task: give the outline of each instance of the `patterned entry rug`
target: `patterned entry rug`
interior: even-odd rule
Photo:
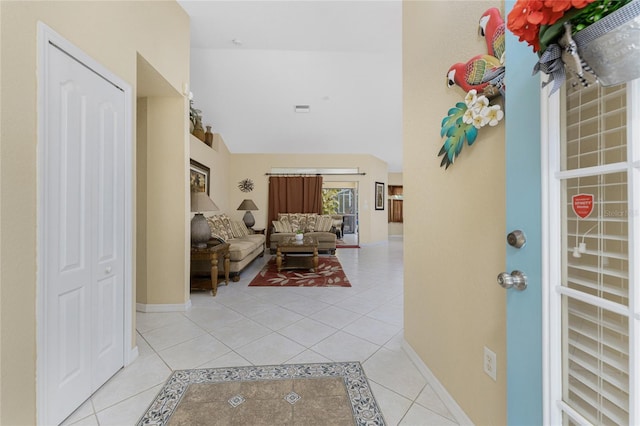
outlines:
[[[240,426],[279,425],[385,425],[384,419],[372,393],[360,362],[330,363],[236,367],[174,371],[137,424],[141,425],[236,425]]]
[[[313,287],[352,287],[348,279],[344,272],[338,259],[334,256],[319,256],[319,261],[317,271],[311,272],[310,270],[300,269],[284,270],[277,272],[275,256],[273,256],[251,282],[248,286],[290,286]]]

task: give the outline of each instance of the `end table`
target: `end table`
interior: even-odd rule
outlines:
[[[228,285],[229,281],[230,258],[229,247],[229,243],[217,243],[209,242],[206,248],[201,248],[191,247],[191,261],[208,260],[211,264],[209,280],[198,279],[192,268],[191,273],[190,286],[191,290],[212,290],[212,295],[216,297],[218,281],[218,264],[219,256],[223,256],[224,260],[223,264],[224,268],[225,285]]]

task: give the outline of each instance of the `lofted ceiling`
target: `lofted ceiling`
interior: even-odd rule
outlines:
[[[325,0],[271,1],[192,1],[178,0],[191,18],[191,90],[194,95],[194,106],[203,111],[203,123],[222,135],[232,153],[300,153],[371,154],[387,162],[390,172],[402,172],[402,110],[401,1],[329,1]],[[295,112],[295,105],[309,106],[308,112]]]

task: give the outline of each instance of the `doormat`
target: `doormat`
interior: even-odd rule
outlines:
[[[206,369],[180,370],[174,372],[169,378],[136,425],[278,425],[293,424],[370,425],[385,425],[385,421],[372,393],[360,362],[331,363],[233,367]]]
[[[274,255],[251,282],[248,286],[288,286],[311,287],[351,287],[348,279],[337,257],[333,256],[319,256],[318,268],[313,272],[307,269],[291,270],[283,270],[277,273],[276,259]]]

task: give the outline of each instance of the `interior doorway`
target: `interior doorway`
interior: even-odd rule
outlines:
[[[329,214],[335,217],[335,222],[337,233],[337,247],[342,246],[356,246],[359,244],[358,197],[358,182],[338,181],[334,182],[326,181],[323,184],[323,214]]]

